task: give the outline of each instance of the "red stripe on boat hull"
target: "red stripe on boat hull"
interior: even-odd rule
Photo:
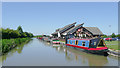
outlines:
[[[104,50],[109,48],[106,47],[102,47],[98,48],[90,48],[87,50]]]
[[[37,39],[41,39],[43,38],[39,38]]]
[[[79,46],[75,45],[67,44],[65,45],[75,47],[88,50],[88,47]]]

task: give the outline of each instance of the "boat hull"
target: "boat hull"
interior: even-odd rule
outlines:
[[[42,39],[42,37],[37,38],[40,39]]]
[[[56,44],[60,44],[60,42],[54,41],[51,43]]]
[[[106,56],[107,52],[109,52],[108,48],[107,47],[95,48],[91,48],[80,46],[68,44],[65,45],[67,46],[74,47],[78,49],[78,48],[84,50],[86,52],[96,54],[103,54],[104,55],[105,54]]]
[[[107,49],[103,49],[105,50],[85,50],[89,53],[96,54],[104,55],[107,56],[108,55],[107,51],[108,52],[110,51]]]

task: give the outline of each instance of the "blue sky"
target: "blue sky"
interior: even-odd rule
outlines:
[[[118,32],[118,3],[116,2],[3,2],[2,5],[2,27],[5,28],[17,29],[18,26],[21,25],[24,31],[31,32],[35,35],[42,34],[50,34],[55,31],[55,29],[63,27],[66,25],[70,24],[74,22],[77,22],[77,24],[80,24],[84,22],[84,27],[97,27],[105,34],[109,34],[113,33],[113,32],[117,34]],[[111,25],[111,27],[108,26]]]

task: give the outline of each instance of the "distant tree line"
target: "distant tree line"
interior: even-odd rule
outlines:
[[[0,29],[2,32],[2,39],[6,39],[15,38],[20,38],[33,37],[33,34],[32,33],[24,32],[23,31],[21,26],[20,25],[17,29],[17,30],[10,29],[8,28],[6,29],[2,28]]]
[[[35,35],[37,36],[33,36],[36,37],[51,37],[48,35]]]
[[[114,34],[116,33],[111,33],[113,34],[108,36],[106,35],[101,36],[104,38],[113,38],[117,37],[120,38],[120,34],[116,35]]]

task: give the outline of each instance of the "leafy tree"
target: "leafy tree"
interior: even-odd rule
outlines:
[[[20,27],[19,25],[17,29],[20,34],[24,33],[23,32],[21,25]]]
[[[106,38],[107,38],[107,35],[104,35],[101,37]]]
[[[37,35],[34,37],[43,37],[43,35]]]
[[[8,28],[6,29],[0,28],[0,32],[2,32],[0,35],[2,35],[2,39],[6,39],[15,38],[20,38],[29,37],[33,37],[33,34],[32,33],[24,32],[23,31],[20,25],[17,29],[17,30],[10,29]]]
[[[2,38],[2,28],[0,28],[0,41]]]
[[[116,35],[116,38],[117,36],[120,40],[120,34]]]
[[[35,36],[31,33],[29,33],[29,36],[31,37]]]
[[[116,36],[113,32],[111,36],[112,38],[116,37]]]
[[[9,39],[10,38],[9,33],[9,29],[7,28],[8,29],[3,29],[2,27],[2,37],[3,39],[7,39],[8,38]]]
[[[27,37],[27,36],[25,32],[23,32],[21,36],[22,38]]]

